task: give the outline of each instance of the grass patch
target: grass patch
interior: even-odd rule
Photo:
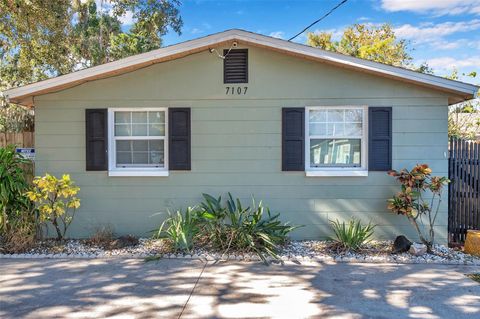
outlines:
[[[480,283],[480,273],[475,273],[471,274],[466,274],[467,277],[479,283]]]

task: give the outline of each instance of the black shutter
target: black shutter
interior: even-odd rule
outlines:
[[[369,166],[369,170],[374,171],[389,171],[392,167],[392,107],[370,107],[368,120],[369,124],[369,140],[368,151],[369,155],[368,160]]]
[[[305,108],[282,108],[282,171],[305,171]]]
[[[248,49],[233,49],[229,51],[224,49],[224,83],[248,83]]]
[[[191,170],[191,113],[190,108],[169,108],[168,112],[169,120],[168,127],[169,125],[169,170]]]
[[[86,129],[86,171],[101,171],[108,170],[108,114],[107,109],[86,109],[85,115]]]

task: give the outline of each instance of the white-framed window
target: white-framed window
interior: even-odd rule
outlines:
[[[305,165],[307,176],[364,176],[368,175],[367,166],[368,127],[367,123],[368,119],[368,108],[365,106],[319,106],[319,107],[306,107],[305,134]]]
[[[109,108],[109,175],[112,176],[168,176],[168,123],[167,108]]]

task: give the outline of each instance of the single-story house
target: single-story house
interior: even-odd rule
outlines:
[[[146,235],[160,224],[167,211],[198,204],[202,198],[201,194],[224,195],[228,192],[245,200],[260,199],[286,221],[306,226],[293,233],[293,237],[299,239],[319,238],[331,235],[329,220],[346,220],[353,216],[377,224],[376,237],[391,238],[397,234],[415,235],[407,220],[388,211],[385,201],[399,190],[399,184],[385,172],[390,169],[411,168],[418,163],[428,163],[436,175],[447,175],[448,152],[447,122],[448,105],[474,98],[477,86],[348,56],[241,30],[229,30],[215,34],[5,91],[10,102],[35,107],[36,175],[69,173],[80,187],[81,207],[71,228],[70,237],[87,237],[100,226],[109,225],[119,234]],[[447,242],[447,199],[444,198],[437,224],[437,240]]]

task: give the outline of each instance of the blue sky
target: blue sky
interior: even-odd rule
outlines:
[[[438,75],[450,74],[455,66],[461,73],[480,72],[480,0],[349,0],[331,15],[310,29],[310,31],[331,31],[338,37],[344,28],[355,23],[381,24],[386,22],[392,24],[398,36],[409,41],[412,55],[416,64],[426,61]],[[289,38],[317,19],[341,0],[299,0],[295,1],[279,0],[233,0],[225,1],[203,0],[183,0],[180,9],[184,23],[183,32],[180,36],[172,32],[164,36],[164,46],[233,28],[238,28],[282,38]],[[480,84],[480,73],[475,80],[463,76],[460,80]],[[297,37],[296,42],[306,43],[306,35]]]

